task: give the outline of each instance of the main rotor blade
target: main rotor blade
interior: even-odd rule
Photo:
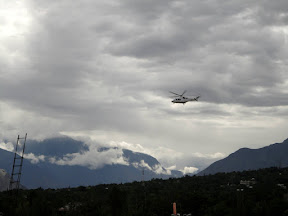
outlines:
[[[183,96],[186,92],[188,90],[185,90],[182,94],[181,96]]]
[[[182,96],[182,95],[169,91],[169,92],[178,96]]]

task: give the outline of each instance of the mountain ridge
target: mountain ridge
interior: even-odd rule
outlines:
[[[281,143],[276,143],[256,149],[245,148],[241,148],[238,150],[232,153],[225,158],[220,160],[213,163],[205,169],[196,175],[203,175],[214,174],[220,172],[228,172],[250,170],[256,170],[261,168],[278,167],[288,167],[288,159],[285,157],[288,153],[288,139],[286,139]]]

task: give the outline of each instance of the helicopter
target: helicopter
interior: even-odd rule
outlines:
[[[192,101],[199,101],[197,100],[201,97],[199,96],[198,96],[194,98],[184,97],[185,92],[186,94],[186,89],[181,95],[170,91],[169,92],[177,96],[173,96],[178,98],[176,98],[170,102],[175,103],[182,103],[183,105],[187,102]]]

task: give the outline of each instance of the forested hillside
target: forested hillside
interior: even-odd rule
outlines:
[[[27,215],[31,216],[35,215],[39,216],[52,215],[115,215],[119,216],[123,215],[127,216],[144,215],[155,215],[164,216],[171,215],[173,202],[177,202],[177,210],[181,215],[190,213],[194,216],[223,216],[227,215],[240,216],[255,216],[288,215],[288,192],[286,187],[288,184],[288,168],[269,168],[255,171],[250,171],[226,173],[219,173],[214,175],[202,176],[186,176],[182,178],[171,178],[167,180],[155,179],[145,182],[137,182],[122,184],[110,184],[87,187],[83,187],[59,189],[49,189],[45,190],[41,189],[19,191],[17,201],[15,195],[5,192],[0,193],[0,211],[5,215]]]

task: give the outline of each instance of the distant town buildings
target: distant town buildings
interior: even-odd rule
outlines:
[[[287,187],[283,184],[277,184],[277,186],[281,187],[283,189],[287,189]]]
[[[255,179],[253,178],[250,180],[240,180],[240,185],[244,185],[248,188],[253,188],[253,185],[257,184],[256,183]]]

